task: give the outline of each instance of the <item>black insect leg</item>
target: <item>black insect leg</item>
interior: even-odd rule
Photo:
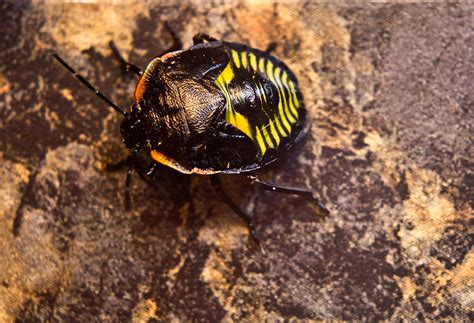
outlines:
[[[105,166],[105,170],[108,171],[114,172],[122,169],[129,164],[128,163],[129,156],[128,156],[122,159],[117,162],[113,163],[107,163]]]
[[[203,41],[211,42],[216,41],[218,40],[206,34],[202,33],[197,33],[199,34],[195,34],[193,38],[193,44],[195,45],[200,44],[205,42]]]
[[[167,22],[164,22],[164,25],[169,34],[171,35],[173,42],[171,46],[163,52],[158,55],[159,56],[161,56],[169,52],[177,51],[178,50],[182,49],[182,43],[178,36],[174,31],[169,25]]]
[[[266,54],[270,54],[276,49],[277,45],[277,43],[275,42],[270,42],[267,47],[265,51]]]
[[[127,173],[125,186],[124,197],[125,210],[129,211],[131,207],[131,197],[130,193],[131,179],[132,174],[134,169],[143,181],[144,181],[149,185],[155,187],[155,186],[152,180],[155,175],[158,168],[159,163],[154,161],[147,166],[146,168],[140,167],[136,155],[138,153],[132,152],[132,154],[123,159],[116,163],[110,163],[105,166],[106,170],[114,172],[127,166]]]
[[[251,217],[240,209],[224,191],[222,188],[220,179],[219,179],[218,175],[210,175],[211,183],[214,189],[220,196],[224,202],[226,204],[240,217],[245,221],[249,229],[251,236],[253,240],[260,248],[263,254],[266,254],[260,242],[253,224]]]
[[[327,216],[330,212],[319,200],[310,190],[298,188],[293,188],[278,186],[274,184],[268,183],[262,181],[256,176],[253,174],[251,175],[247,175],[247,177],[252,184],[256,184],[266,190],[286,194],[290,194],[299,195],[308,198],[316,204],[323,215]]]
[[[131,198],[130,191],[132,175],[133,170],[135,166],[137,155],[139,150],[138,148],[134,149],[127,159],[127,167],[128,165],[125,184],[124,197],[125,210],[130,212],[131,208]]]
[[[122,69],[124,73],[129,72],[131,72],[141,77],[142,73],[141,69],[137,66],[126,61],[121,54],[117,47],[113,41],[109,41],[109,45],[115,56],[120,63]]]
[[[152,180],[155,175],[158,168],[159,163],[152,161],[146,168],[142,168],[137,165],[137,162],[135,165],[135,169],[142,180],[146,182],[148,184],[152,186],[154,186]]]
[[[155,175],[158,168],[159,164],[158,162],[152,162],[147,168],[147,172],[146,170],[145,175],[148,177],[146,178],[152,179]]]

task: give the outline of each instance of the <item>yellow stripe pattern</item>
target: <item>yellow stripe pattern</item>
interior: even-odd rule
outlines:
[[[231,49],[229,62],[221,73],[216,79],[215,83],[224,95],[226,99],[226,111],[225,120],[240,130],[253,140],[260,152],[262,157],[270,147],[277,149],[283,137],[289,137],[292,131],[292,125],[296,123],[299,115],[298,110],[302,104],[298,98],[296,84],[290,79],[286,70],[280,67],[275,67],[271,60],[265,57],[259,56],[250,50],[239,51]],[[270,81],[278,91],[278,106],[274,116],[267,116],[269,120],[268,124],[256,125],[252,125],[248,118],[253,116],[246,116],[236,111],[232,104],[232,100],[233,96],[229,90],[229,86],[239,69],[248,70]],[[267,104],[267,97],[261,82],[256,82],[255,86],[260,95],[257,95],[261,101],[263,113],[267,114],[262,106]]]
[[[217,78],[215,82],[219,87],[224,95],[226,99],[226,121],[232,124],[251,138],[253,138],[253,135],[250,124],[245,116],[237,112],[233,109],[232,102],[228,86],[235,76],[234,72],[230,63],[229,63]]]

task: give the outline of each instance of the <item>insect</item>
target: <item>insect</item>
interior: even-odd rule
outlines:
[[[243,174],[250,182],[270,191],[305,196],[315,202],[321,213],[326,215],[330,212],[323,206],[310,190],[284,187],[265,182],[259,179],[254,172],[280,159],[305,134],[306,114],[302,96],[295,76],[287,66],[269,53],[238,43],[224,42],[202,33],[193,36],[193,46],[183,50],[178,38],[172,33],[174,40],[172,47],[151,61],[144,70],[124,60],[114,43],[110,43],[115,56],[121,63],[123,69],[136,74],[139,78],[134,94],[134,101],[129,111],[124,111],[93,86],[58,55],[53,53],[54,58],[80,81],[123,117],[120,128],[124,144],[131,152],[127,160],[128,167],[125,189],[125,204],[130,206],[130,185],[133,168],[145,179],[152,179],[158,164],[166,165],[182,173],[208,175],[213,187],[227,205],[247,223],[252,239],[261,247],[258,236],[250,216],[239,208],[222,188],[218,174]],[[140,170],[135,166],[138,151],[147,151],[153,161],[146,170]]]

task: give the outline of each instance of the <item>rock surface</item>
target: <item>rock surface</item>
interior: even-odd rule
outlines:
[[[473,192],[473,102],[474,38],[472,5],[328,5],[247,1],[238,3],[196,1],[186,4],[146,5],[1,3],[0,42],[0,321],[190,321],[272,321],[284,319],[455,319],[474,320],[472,222]],[[298,77],[313,124],[312,133],[303,147],[277,166],[261,172],[261,177],[278,183],[311,188],[331,210],[331,217],[322,220],[308,202],[293,196],[283,196],[257,190],[238,177],[224,177],[224,185],[231,196],[253,217],[267,253],[266,257],[247,244],[248,229],[216,196],[205,176],[186,176],[162,167],[152,187],[133,177],[133,210],[125,213],[122,199],[125,171],[107,171],[105,165],[127,156],[118,129],[121,119],[53,60],[50,52],[56,51],[122,107],[130,105],[136,79],[122,74],[107,45],[112,38],[130,61],[142,67],[172,42],[165,20],[188,47],[194,33],[205,32],[222,39],[241,42],[263,49],[271,42],[278,43],[274,54],[286,62]]]

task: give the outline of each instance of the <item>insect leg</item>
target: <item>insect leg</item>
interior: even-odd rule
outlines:
[[[139,167],[136,162],[135,167],[135,169],[142,180],[146,182],[151,186],[155,186],[152,181],[153,178],[156,173],[159,163],[153,161],[145,168]]]
[[[270,54],[276,49],[277,45],[277,43],[275,42],[270,42],[267,47],[265,51],[266,54]]]
[[[253,240],[260,248],[263,254],[266,254],[260,242],[258,237],[254,226],[252,220],[249,215],[242,211],[222,189],[221,182],[218,175],[210,175],[210,180],[212,185],[214,189],[220,196],[224,202],[230,208],[240,217],[244,220],[249,228],[250,234]]]
[[[159,164],[158,162],[152,162],[148,167],[147,172],[146,170],[145,175],[152,180],[155,175],[158,168]]]
[[[329,215],[329,211],[310,190],[306,189],[297,188],[293,188],[278,186],[274,184],[268,183],[262,181],[256,176],[254,174],[245,176],[247,177],[251,184],[256,184],[266,190],[286,194],[290,194],[299,195],[308,198],[314,202],[325,216]]]
[[[110,41],[109,44],[110,47],[113,52],[113,53],[120,63],[121,67],[124,72],[131,72],[139,76],[143,75],[141,69],[137,66],[126,61],[121,54],[116,45],[113,41]]]
[[[157,56],[161,56],[169,52],[177,51],[178,50],[182,49],[182,43],[178,36],[174,31],[169,25],[167,22],[164,22],[164,26],[171,36],[173,41],[172,45],[166,50]]]
[[[128,165],[125,184],[124,197],[125,210],[130,212],[131,206],[131,200],[130,191],[133,168],[135,167],[136,159],[139,149],[135,148],[127,159],[127,165]]]
[[[137,159],[132,165],[135,170],[142,180],[153,186],[154,186],[151,181],[155,175],[158,167],[159,163],[155,162],[154,161],[145,167],[140,167]],[[130,156],[128,156],[115,163],[110,163],[106,164],[105,169],[113,172],[123,168],[127,165],[127,170],[129,165]]]
[[[202,33],[198,33],[193,36],[193,45],[204,43],[204,41],[213,42],[218,40],[206,34]]]
[[[126,157],[122,159],[117,162],[111,163],[107,163],[105,166],[105,170],[113,172],[117,171],[125,167],[128,163],[129,156]]]

